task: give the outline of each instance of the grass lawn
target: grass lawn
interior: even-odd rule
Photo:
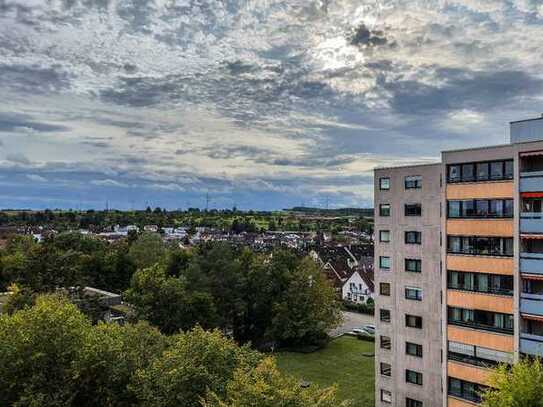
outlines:
[[[362,356],[362,353],[374,353],[374,343],[364,341],[348,336],[344,336],[331,342],[326,348],[316,352],[308,354],[286,352],[276,353],[278,367],[284,372],[322,386],[338,385],[339,396],[343,399],[354,400],[353,407],[374,407],[374,358]]]

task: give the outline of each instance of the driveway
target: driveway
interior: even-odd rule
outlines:
[[[340,336],[345,333],[350,332],[355,328],[359,328],[365,325],[370,324],[374,324],[374,316],[370,315],[350,312],[342,312],[343,317],[343,321],[341,325],[335,329],[330,332],[330,336],[335,337]]]

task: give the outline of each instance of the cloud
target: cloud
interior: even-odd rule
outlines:
[[[31,161],[22,153],[10,153],[6,155],[6,160],[13,163],[26,165],[31,164]]]
[[[10,132],[25,131],[29,130],[39,132],[61,132],[70,130],[67,126],[42,122],[35,120],[29,115],[17,113],[0,112],[0,132]]]
[[[36,174],[29,174],[26,176],[29,180],[37,182],[46,182],[48,181],[47,178],[41,176]]]
[[[100,180],[92,180],[91,183],[93,185],[103,187],[129,188],[129,185],[112,179],[102,179]]]

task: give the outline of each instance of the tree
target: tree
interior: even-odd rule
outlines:
[[[523,359],[511,367],[505,364],[498,366],[490,377],[488,382],[489,387],[483,394],[483,407],[539,407],[543,406],[543,365],[540,359]]]
[[[129,324],[122,325],[101,323],[94,327],[91,334],[80,350],[79,355],[74,364],[74,369],[77,373],[78,390],[73,405],[93,407],[102,405],[107,406],[125,407],[137,405],[137,398],[130,386],[135,373],[138,370],[147,368],[153,360],[159,357],[168,346],[168,339],[155,328],[150,327],[147,323]]]
[[[0,405],[11,406],[71,406],[78,387],[73,379],[74,375],[73,365],[91,330],[91,324],[68,299],[53,295],[39,297],[33,307],[21,310],[10,316],[6,315],[0,316]]]
[[[275,300],[272,306],[272,322],[269,328],[269,334],[284,345],[300,346],[321,344],[327,337],[327,331],[336,326],[340,322],[341,316],[333,287],[327,281],[314,261],[306,257],[292,270],[290,282],[280,297]]]
[[[135,242],[133,242],[129,250],[129,257],[138,268],[144,268],[149,267],[159,262],[163,259],[166,252],[166,247],[163,242],[161,236],[155,233],[142,233]]]
[[[209,392],[203,404],[204,407],[276,407],[280,406],[297,407],[346,407],[350,405],[348,401],[340,402],[337,397],[337,391],[335,387],[321,389],[314,385],[307,388],[301,388],[299,381],[292,377],[281,374],[276,367],[275,361],[271,358],[265,358],[256,368],[249,371],[240,367],[235,371],[233,380],[227,384],[226,394],[222,396],[214,392]]]
[[[226,338],[217,330],[208,333],[199,327],[195,327],[192,331],[175,336],[171,347],[158,358],[152,362],[148,368],[140,370],[136,373],[135,381],[132,387],[138,397],[141,406],[174,407],[180,406],[189,407],[201,407],[201,400],[209,390],[223,396],[226,390],[227,384],[233,377],[236,369],[250,370],[256,366],[262,356],[246,347],[240,347],[232,340]]]
[[[136,307],[136,316],[147,321],[160,328],[163,333],[170,334],[191,328],[198,323],[206,327],[213,327],[216,319],[216,313],[211,296],[207,293],[194,290],[187,290],[184,281],[179,278],[167,276],[164,267],[157,264],[151,267],[136,272],[132,279],[130,288],[125,293],[125,299]]]
[[[10,315],[19,310],[31,307],[34,304],[36,297],[35,293],[27,287],[22,287],[14,283],[9,286],[8,288],[11,293],[5,303],[2,311]]]

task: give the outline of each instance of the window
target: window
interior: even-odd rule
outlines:
[[[379,215],[382,217],[386,217],[390,216],[391,212],[391,208],[390,204],[380,204],[379,209]]]
[[[390,283],[385,283],[381,282],[380,285],[380,295],[386,296],[390,296],[391,290],[391,288]]]
[[[405,234],[405,243],[408,244],[421,244],[421,232],[415,231],[406,231]]]
[[[424,356],[423,355],[423,349],[422,345],[409,342],[406,342],[406,354],[413,356],[420,357]]]
[[[389,270],[391,267],[391,261],[390,257],[386,256],[380,256],[379,259],[379,265],[380,269]]]
[[[406,177],[405,178],[405,189],[418,189],[422,188],[422,177],[420,176],[408,176]]]
[[[380,336],[380,348],[390,350],[391,348],[391,338],[387,336]]]
[[[513,315],[480,310],[475,310],[456,307],[448,307],[448,320],[449,324],[454,325],[465,326],[473,328],[491,331],[509,334],[513,334]]]
[[[423,384],[423,374],[412,370],[406,369],[406,382],[414,384],[421,385]]]
[[[454,236],[448,236],[448,245],[447,247],[448,253],[457,254],[502,256],[513,257],[513,238],[497,237],[486,237]]]
[[[386,177],[382,177],[384,178],[380,178],[379,181],[380,190],[390,190],[390,178]]]
[[[481,398],[480,394],[484,392],[486,388],[485,386],[478,384],[450,377],[449,376],[448,381],[448,394],[453,396],[477,403],[481,403]]]
[[[422,329],[422,318],[423,317],[406,314],[405,317],[406,326],[409,327],[420,329]]]
[[[477,172],[476,176],[478,181],[484,181],[489,179],[489,163],[484,162],[486,163],[478,163],[476,167],[477,167]]]
[[[513,199],[480,199],[478,200],[451,200],[447,202],[448,211],[447,214],[448,218],[509,218],[513,217]]]
[[[389,391],[381,389],[381,401],[387,403],[392,403],[392,393]]]
[[[448,181],[451,182],[457,182],[461,181],[461,166],[459,165],[449,165],[448,168]]]
[[[390,242],[390,231],[388,230],[381,230],[379,233],[379,241],[382,242]]]
[[[405,271],[408,272],[415,272],[420,273],[422,268],[420,259],[405,259]]]
[[[423,402],[421,401],[416,400],[408,398],[406,398],[406,407],[423,407]]]
[[[468,291],[511,296],[513,295],[513,276],[466,272],[449,270],[447,274],[448,284],[449,289]]]
[[[502,160],[498,161],[460,164],[448,165],[447,179],[448,183],[463,182],[486,181],[491,180],[506,180],[513,179],[514,171],[513,160]]]
[[[422,211],[421,204],[405,204],[405,216],[421,216]]]
[[[513,364],[513,354],[511,353],[499,351],[492,349],[456,342],[452,341],[448,341],[448,359],[483,367],[494,367],[500,363],[504,363]]]
[[[391,317],[390,310],[382,309],[380,309],[380,320],[383,322],[389,322],[391,321]]]
[[[405,287],[405,298],[411,300],[423,301],[422,300],[422,289],[418,288],[410,287]]]
[[[384,376],[391,376],[391,365],[387,363],[380,363],[380,374]]]

